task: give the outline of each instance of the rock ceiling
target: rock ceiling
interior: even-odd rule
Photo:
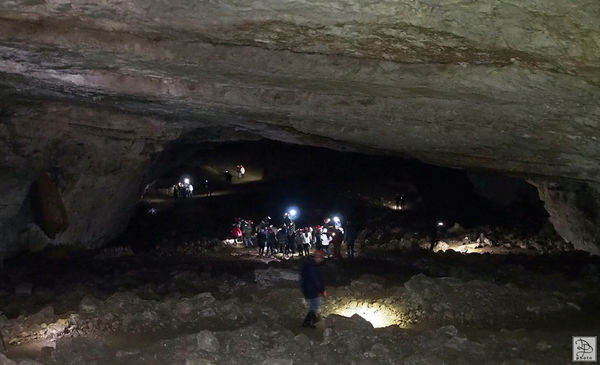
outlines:
[[[200,143],[205,140],[260,136],[290,142],[410,156],[437,165],[474,169],[488,169],[544,180],[585,182],[596,186],[600,180],[600,4],[597,0],[173,0],[1,0],[0,11],[0,225],[14,231],[28,219],[24,205],[29,185],[45,170],[55,175],[71,224],[61,241],[104,242],[121,229],[136,202],[150,156],[188,130]],[[106,203],[106,197],[115,204],[100,217],[90,215]],[[555,220],[564,211],[559,204],[552,214]]]
[[[497,169],[510,172],[600,181],[600,3],[595,0],[460,1],[456,0],[395,1],[338,0],[258,1],[218,0],[133,1],[5,0],[0,5],[0,82],[5,98],[47,100],[114,108],[122,111],[157,116],[186,127],[211,124],[236,127],[275,139],[298,139],[314,143],[340,142],[356,148],[374,148],[416,157],[440,165]]]

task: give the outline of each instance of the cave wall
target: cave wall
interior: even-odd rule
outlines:
[[[69,223],[65,231],[58,233],[54,239],[46,238],[51,244],[76,244],[85,247],[94,247],[104,244],[125,228],[141,193],[143,180],[152,155],[160,151],[165,143],[177,137],[179,131],[167,127],[164,123],[153,119],[89,108],[47,103],[39,105],[12,106],[10,118],[4,118],[0,126],[0,137],[3,157],[0,172],[0,199],[3,203],[0,210],[0,248],[6,255],[36,245],[31,239],[43,240],[30,205],[32,200],[28,195],[33,183],[45,173],[58,188]]]
[[[546,209],[550,215],[549,219],[556,230],[565,241],[569,242],[577,249],[587,251],[596,255],[600,255],[600,184],[590,183],[562,182],[535,181],[531,183],[538,188],[540,198],[544,203]]]

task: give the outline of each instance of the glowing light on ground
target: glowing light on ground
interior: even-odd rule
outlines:
[[[360,302],[355,304],[351,303],[337,309],[332,312],[336,314],[347,317],[351,317],[355,314],[357,314],[372,324],[376,328],[386,327],[392,325],[400,323],[400,317],[389,308],[381,304],[373,304],[365,302]]]

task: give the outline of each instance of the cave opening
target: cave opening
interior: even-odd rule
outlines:
[[[94,347],[94,356],[109,364],[156,356],[172,359],[191,355],[183,350],[158,352],[152,348],[157,343],[199,347],[203,357],[222,359],[217,346],[245,333],[268,337],[268,327],[302,341],[339,341],[369,333],[389,349],[397,345],[398,337],[418,348],[424,339],[452,347],[460,341],[492,349],[492,341],[505,341],[535,331],[544,337],[533,345],[556,343],[567,333],[597,329],[598,295],[582,289],[598,280],[599,261],[567,244],[554,230],[535,186],[523,178],[493,172],[445,168],[391,155],[334,150],[266,140],[194,143],[175,141],[153,157],[145,170],[137,205],[125,231],[103,248],[83,251],[70,246],[47,246],[42,252],[22,254],[9,259],[2,275],[2,337],[6,353],[12,358],[35,358],[44,363],[60,363],[72,358],[72,352]],[[298,287],[299,271],[307,261],[298,245],[291,249],[290,242],[259,252],[257,238],[261,223],[277,232],[292,221],[300,236],[305,228],[327,227],[326,218],[339,219],[341,229],[332,221],[329,228],[338,234],[355,229],[355,253],[351,254],[344,239],[339,259],[331,250],[319,267],[330,295],[322,300],[320,315],[326,319],[306,327],[299,325],[307,304]],[[248,223],[252,247],[233,236],[234,227]],[[355,345],[381,351],[377,344],[364,339]],[[478,343],[461,336],[482,336]],[[312,256],[317,252],[314,244],[307,249]],[[548,346],[545,359],[555,356]],[[527,356],[525,345],[517,356]],[[293,207],[295,216],[287,220]],[[94,336],[101,345],[89,341]]]
[[[282,227],[284,215],[291,206],[300,211],[295,221],[298,228],[323,225],[323,219],[337,215],[362,230],[368,227],[394,225],[395,235],[388,232],[378,240],[386,241],[416,237],[438,241],[446,237],[458,242],[470,243],[484,240],[480,235],[509,235],[522,239],[521,247],[517,244],[515,249],[548,249],[552,247],[528,246],[523,242],[539,240],[538,245],[545,246],[547,240],[552,245],[561,241],[548,222],[548,216],[535,188],[522,179],[485,172],[470,172],[424,164],[416,160],[380,155],[369,155],[353,152],[342,152],[316,147],[294,145],[268,140],[260,141],[175,145],[157,163],[161,171],[145,188],[143,197],[125,235],[135,246],[144,245],[151,247],[171,243],[173,235],[189,239],[216,238],[223,240],[230,238],[232,225],[237,217],[257,223],[269,215],[275,227]],[[177,198],[175,188],[186,181],[191,183],[193,191],[190,196]],[[397,247],[412,250],[416,240]],[[240,164],[246,168],[243,178],[235,170]],[[510,242],[498,243],[502,239],[494,237],[498,247]]]

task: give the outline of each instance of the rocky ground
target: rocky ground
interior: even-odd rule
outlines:
[[[600,260],[576,252],[552,256],[522,255],[467,255],[451,252],[431,254],[423,251],[389,256],[384,260],[364,257],[340,262],[326,261],[322,268],[330,296],[323,300],[322,320],[316,329],[305,329],[300,324],[307,308],[297,284],[300,260],[258,260],[253,250],[222,248],[202,251],[202,257],[192,251],[154,251],[141,255],[126,249],[113,249],[86,255],[55,251],[52,258],[9,261],[7,270],[3,274],[0,295],[3,314],[0,318],[4,347],[0,356],[0,364],[327,364],[334,362],[354,364],[565,364],[571,360],[571,335],[597,335],[600,329],[598,310]]]
[[[396,222],[390,219],[393,215],[388,215],[385,222],[370,222],[369,228],[362,230],[358,238],[364,253],[377,256],[380,252],[385,256],[387,252],[393,251],[406,252],[418,250],[429,250],[431,245],[433,232],[435,231],[435,243],[433,248],[434,252],[451,250],[459,253],[528,254],[536,255],[541,254],[557,254],[575,250],[572,244],[568,243],[557,234],[548,222],[539,232],[527,232],[523,228],[492,226],[478,226],[467,228],[463,227],[457,222],[440,222],[444,226],[432,227],[417,227],[404,224],[396,218]]]

